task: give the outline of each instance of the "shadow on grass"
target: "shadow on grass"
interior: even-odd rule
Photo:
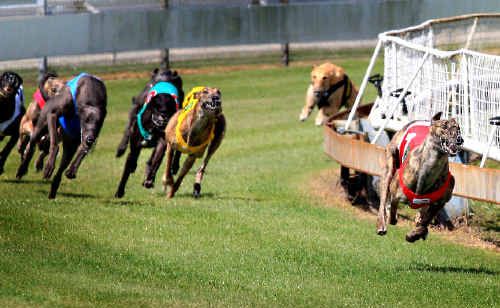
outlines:
[[[56,198],[57,200],[57,197],[62,197],[77,198],[81,199],[86,198],[92,199],[96,199],[98,198],[94,195],[84,193],[80,193],[62,192],[57,192]],[[35,192],[45,195],[48,195],[49,191],[50,190],[43,190],[39,189]]]
[[[417,263],[417,264],[410,266],[410,270],[419,271],[429,272],[446,273],[452,273],[475,274],[498,275],[500,272],[493,270],[481,266],[477,268],[466,267],[454,266],[446,266],[432,265],[421,263]]]
[[[18,184],[50,184],[50,181],[41,179],[37,180],[31,180],[19,179],[21,180],[15,179],[7,179],[3,180],[0,180],[1,183]]]
[[[253,202],[262,202],[268,200],[270,199],[268,199],[252,197],[248,197],[229,195],[219,194],[215,194],[211,192],[202,192],[200,196],[201,197],[195,198],[193,197],[193,193],[191,192],[184,192],[180,193],[176,193],[174,197],[174,199],[186,199],[201,200],[205,199],[222,200],[228,200],[232,201],[236,200],[238,201]],[[159,194],[161,196],[165,198],[165,194],[162,192],[163,193]]]

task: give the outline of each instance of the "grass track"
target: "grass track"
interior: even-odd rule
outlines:
[[[386,237],[376,237],[375,226],[339,209],[323,207],[317,200],[303,193],[304,184],[319,171],[335,165],[322,151],[322,130],[313,126],[313,118],[304,124],[297,121],[308,81],[309,67],[291,67],[184,76],[186,90],[201,84],[221,87],[228,126],[226,138],[209,165],[199,201],[190,197],[194,171],[187,176],[177,196],[171,200],[165,200],[159,184],[151,191],[140,186],[147,157],[151,151],[143,151],[137,172],[129,181],[125,197],[119,200],[112,198],[123,167],[124,159],[114,159],[114,152],[124,126],[131,96],[136,94],[146,81],[137,79],[108,81],[109,113],[96,149],[84,162],[76,180],[63,179],[57,199],[53,202],[45,199],[50,186],[31,170],[20,184],[13,180],[19,157],[15,153],[9,158],[5,173],[0,179],[0,306],[269,306],[315,306],[464,307],[495,307],[500,303],[500,259],[497,253],[453,245],[431,232],[428,240],[411,245],[404,242],[405,228],[392,227]],[[337,61],[359,85],[367,59]]]

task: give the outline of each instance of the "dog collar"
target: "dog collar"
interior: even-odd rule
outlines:
[[[328,100],[330,96],[334,94],[337,90],[343,87],[343,91],[339,108],[345,105],[349,96],[352,94],[352,89],[351,84],[347,75],[345,73],[343,79],[332,85],[327,91],[323,92],[317,105],[319,109],[323,107],[328,105]]]
[[[181,130],[181,126],[185,119],[188,113],[195,108],[195,106],[199,103],[199,99],[195,98],[195,93],[202,91],[206,87],[202,86],[199,86],[192,89],[188,94],[185,99],[183,103],[183,109],[179,115],[176,127],[176,140],[178,144],[178,150],[185,154],[189,154],[198,152],[205,147],[213,140],[214,136],[215,125],[212,126],[210,133],[207,139],[199,145],[193,146],[188,144],[183,138]]]
[[[38,88],[34,94],[33,93],[33,98],[36,103],[37,103],[41,110],[45,106],[46,102],[39,88]]]
[[[152,138],[152,136],[150,132],[145,129],[142,123],[142,118],[143,114],[147,108],[147,103],[144,103],[140,111],[137,115],[137,124],[141,135],[145,140],[150,141]]]

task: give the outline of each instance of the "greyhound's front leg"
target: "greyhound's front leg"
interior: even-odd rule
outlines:
[[[72,179],[76,178],[76,174],[81,163],[83,159],[88,153],[90,151],[90,147],[81,143],[78,147],[77,153],[75,158],[73,160],[69,168],[65,173],[65,174],[68,179]]]
[[[14,148],[18,140],[20,134],[16,133],[15,134],[11,136],[8,142],[0,154],[0,174],[2,174],[4,170],[4,165],[8,156],[13,148]]]
[[[154,187],[154,183],[157,171],[160,165],[165,154],[166,143],[164,139],[160,139],[157,144],[148,163],[148,167],[146,171],[145,179],[143,183],[143,187],[150,188]]]
[[[47,116],[47,122],[49,134],[50,141],[50,145],[48,158],[47,163],[44,170],[44,178],[49,179],[54,171],[57,154],[59,149],[58,145],[57,130],[57,117],[55,113],[49,113]]]
[[[312,85],[311,84],[308,88],[306,95],[305,104],[299,116],[299,121],[304,121],[308,118],[312,111],[315,105],[315,100],[314,93]]]
[[[165,171],[163,175],[162,180],[163,188],[164,192],[167,192],[169,186],[173,186],[174,181],[172,173],[172,163],[174,151],[171,144],[167,143],[166,148],[165,154],[166,156],[166,164]]]
[[[189,171],[192,167],[196,159],[197,158],[193,155],[189,155],[185,160],[181,170],[171,190],[167,195],[168,198],[172,198],[175,194],[176,192],[179,188],[185,176]]]
[[[387,207],[390,203],[391,205],[390,186],[395,170],[395,163],[394,156],[391,150],[389,148],[386,152],[386,160],[383,169],[382,177],[380,183],[380,201],[377,222],[377,235],[385,235],[387,232]]]

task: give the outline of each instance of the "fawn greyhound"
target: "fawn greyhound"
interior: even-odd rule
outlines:
[[[167,162],[163,180],[164,189],[167,193],[167,197],[172,198],[180,186],[184,177],[192,167],[196,159],[202,157],[207,152],[202,164],[196,174],[196,179],[193,190],[193,196],[196,198],[200,197],[201,191],[201,182],[208,163],[211,157],[219,147],[224,137],[226,126],[226,121],[222,111],[221,94],[218,88],[202,87],[195,87],[189,93],[183,103],[183,109],[174,114],[168,124],[165,130],[167,146],[166,151]],[[171,166],[175,150],[180,151],[188,156],[185,160],[176,181],[174,182]],[[171,187],[170,191],[167,187]]]
[[[395,134],[386,149],[386,157],[380,187],[380,203],[377,222],[377,233],[384,236],[387,232],[387,210],[390,206],[389,224],[397,224],[397,210],[399,201],[407,203],[414,209],[420,208],[420,216],[417,221],[416,228],[406,235],[406,240],[411,243],[419,239],[426,239],[428,232],[428,225],[439,211],[452,196],[455,181],[449,170],[448,156],[455,156],[460,149],[463,142],[459,126],[455,119],[440,119],[442,113],[438,113],[429,121],[414,121],[407,124],[402,130]]]
[[[43,75],[33,96],[33,100],[28,107],[27,111],[22,118],[19,130],[20,138],[18,144],[18,150],[21,155],[22,156],[36,125],[42,109],[45,107],[46,101],[55,96],[64,88],[65,84],[63,80],[58,78],[57,74],[51,72]],[[40,154],[35,164],[37,172],[43,169],[44,158],[48,155],[49,149],[49,136],[46,134],[40,138],[38,145]]]

